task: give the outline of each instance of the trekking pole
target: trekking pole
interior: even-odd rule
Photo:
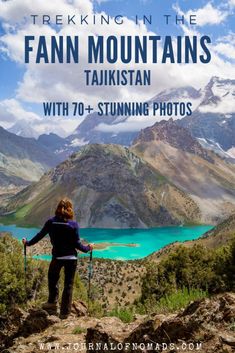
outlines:
[[[27,278],[27,257],[26,242],[24,245],[24,265],[25,281],[25,290],[26,292]]]
[[[92,251],[91,249],[90,254],[88,270],[89,271],[88,274],[88,314],[90,314],[90,307],[91,291],[91,280],[93,272],[92,255]]]

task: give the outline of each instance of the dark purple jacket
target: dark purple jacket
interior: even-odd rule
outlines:
[[[90,251],[90,246],[83,245],[80,240],[79,233],[79,226],[77,222],[69,220],[68,222],[56,217],[54,217],[49,219],[39,233],[38,233],[29,241],[27,241],[27,247],[35,244],[48,234],[49,234],[50,239],[52,246],[52,256],[53,258],[72,255],[77,256],[76,248],[82,251],[82,252],[86,252]]]

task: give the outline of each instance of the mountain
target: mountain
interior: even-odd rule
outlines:
[[[229,158],[235,158],[235,80],[225,80],[217,77],[213,77],[201,93],[203,97],[202,101],[198,107],[191,116],[185,117],[177,121],[178,124],[188,129],[194,137],[198,139],[202,145],[215,151],[224,157]]]
[[[235,80],[229,79],[224,79],[213,76],[206,86],[198,90],[191,86],[166,89],[148,100],[150,108],[153,102],[191,102],[193,112],[191,116],[186,116],[182,118],[175,116],[163,117],[167,119],[173,118],[180,125],[188,129],[193,136],[197,138],[203,147],[211,149],[225,158],[232,160],[235,158]],[[87,144],[98,143],[108,144],[110,143],[130,146],[139,133],[140,129],[151,125],[156,121],[162,120],[161,116],[147,116],[143,121],[143,117],[135,117],[135,123],[133,124],[133,116],[118,115],[113,115],[113,112],[103,116],[99,116],[98,111],[87,115],[73,133],[67,137],[65,132],[57,125],[52,126],[54,130],[51,134],[52,125],[44,126],[45,133],[38,138],[40,142],[49,144],[53,151],[63,159],[67,158],[70,154],[77,151],[83,146]],[[39,137],[35,127],[31,125],[26,121],[20,120],[9,130],[17,135],[29,137]]]
[[[193,115],[189,117],[186,117],[176,122],[181,126],[186,128],[190,131],[192,135],[198,139],[202,145],[215,151],[225,157],[230,158],[234,158],[235,156],[233,150],[235,147],[235,114],[230,114],[228,118],[224,114],[206,113],[202,113],[199,111],[193,113]]]
[[[45,146],[41,146],[35,139],[18,136],[0,127],[0,183],[2,188],[12,184],[17,186],[29,184],[29,182],[38,181],[44,172],[57,164],[60,160]]]
[[[30,122],[22,119],[20,120],[18,120],[13,126],[8,129],[8,131],[22,137],[35,138],[37,138],[38,134],[30,124]]]
[[[234,112],[235,96],[235,79],[226,79],[220,78],[214,75],[209,82],[201,92],[203,99],[199,106],[201,111],[204,112],[208,111],[215,113],[228,113]]]
[[[103,144],[112,143],[127,146],[131,145],[132,141],[138,134],[138,130],[132,131],[126,131],[123,129],[119,129],[120,123],[125,123],[131,116],[112,116],[114,115],[99,116],[97,112],[95,112],[87,116],[70,137],[69,136],[70,141],[77,139],[81,146],[90,143],[105,143]],[[185,87],[166,90],[161,92],[157,95],[150,99],[148,103],[151,106],[153,102],[170,101],[179,101],[177,100],[186,101],[191,101],[195,107],[199,104],[201,97],[200,92],[193,88],[194,87]],[[146,124],[148,124],[148,120],[146,120]],[[157,116],[155,120],[158,120]]]
[[[159,93],[151,99],[150,99],[149,103],[158,102],[158,103],[163,102],[179,102],[177,101],[184,102],[191,102],[192,104],[192,109],[194,110],[198,107],[201,102],[203,98],[203,94],[200,90],[196,90],[194,87],[190,86],[184,86],[186,87],[175,88],[171,88],[163,91]]]
[[[99,116],[97,112],[88,115],[69,138],[71,143],[76,143],[80,146],[90,143],[99,143],[110,144],[108,143],[118,144],[126,146],[130,145],[133,139],[137,135],[137,131],[117,131],[116,127],[119,123],[124,122],[129,118],[126,116],[115,116],[109,115],[103,116]],[[105,125],[106,128],[101,128]]]
[[[76,214],[79,213],[82,227],[130,228],[153,227],[159,225],[179,224],[185,222],[197,222],[201,219],[198,209],[194,201],[165,178],[148,164],[126,148],[116,145],[97,145],[85,146],[79,153],[73,154],[70,158],[47,173],[37,183],[30,186],[15,196],[3,212],[10,213],[16,222],[23,224],[41,225],[53,211],[60,198],[68,195],[74,202]]]
[[[162,174],[171,182],[185,192],[197,203],[202,215],[201,221],[207,223],[217,223],[228,216],[235,211],[235,165],[227,163],[213,152],[204,149],[194,137],[187,130],[171,119],[167,121],[163,121],[156,123],[152,126],[141,131],[139,135],[134,141],[131,151],[152,165],[156,170]]]
[[[77,152],[85,145],[84,141],[79,139],[76,135],[72,135],[66,138],[61,137],[56,134],[52,133],[48,133],[50,134],[43,134],[38,137],[38,142],[43,146],[47,146],[50,150],[52,152],[58,157],[60,161],[66,160],[70,155]]]
[[[14,125],[7,129],[10,132],[22,137],[34,138],[37,139],[40,135],[41,134],[50,134],[53,129],[53,134],[56,134],[60,136],[64,137],[68,136],[66,132],[60,124],[53,124],[51,120],[31,120],[31,121],[23,119],[20,119],[16,121]]]
[[[151,98],[148,102],[151,108],[152,102],[191,102],[193,111],[192,115],[181,118],[174,116],[164,117],[164,119],[173,118],[180,125],[188,129],[193,136],[197,138],[203,147],[211,149],[222,156],[232,161],[235,157],[235,80],[225,79],[217,77],[213,77],[203,89],[198,90],[191,86],[172,88],[163,91]],[[110,113],[104,116],[99,116],[97,111],[86,116],[82,122],[69,137],[65,137],[65,132],[54,133],[46,133],[38,137],[40,142],[49,144],[52,149],[61,159],[65,159],[72,153],[77,151],[83,146],[87,144],[98,143],[108,144],[110,143],[130,146],[139,133],[140,129],[152,125],[155,121],[159,121],[163,118],[159,116],[153,117],[151,115],[145,119],[135,117],[135,124],[129,123],[133,116],[117,116]],[[38,136],[36,129],[27,122],[20,120],[9,130],[18,135],[36,137]],[[45,131],[50,130],[52,126],[46,126]],[[60,129],[56,125],[53,130]]]
[[[53,133],[48,133],[50,134],[43,134],[38,137],[38,141],[42,146],[46,146],[52,151],[55,153],[59,153],[61,149],[65,146],[65,139]]]
[[[73,153],[80,150],[80,146],[75,143],[77,141],[70,140],[66,138],[61,137],[56,134],[52,133],[49,134],[43,134],[38,137],[38,142],[43,146],[45,146],[50,149],[50,151],[56,155],[58,160],[62,161],[66,159]]]
[[[192,102],[193,115],[182,118],[172,116],[173,119],[177,119],[178,123],[184,127],[188,128],[193,136],[200,139],[200,141],[204,146],[216,151],[227,158],[233,158],[235,154],[235,150],[230,150],[235,147],[234,140],[235,136],[234,129],[235,95],[235,80],[227,80],[216,77],[212,77],[208,84],[203,88],[197,91],[193,86],[188,86],[177,88],[171,88],[163,91],[151,98],[148,102],[151,106],[153,102]],[[114,143],[129,146],[138,134],[138,131],[127,131],[123,128],[120,129],[120,123],[125,123],[131,117],[125,116],[118,116],[107,115],[102,117],[96,112],[87,116],[70,137],[70,141],[76,139],[82,145],[89,143]],[[146,119],[144,127],[153,122],[153,119]],[[155,122],[161,120],[161,116],[156,116]]]

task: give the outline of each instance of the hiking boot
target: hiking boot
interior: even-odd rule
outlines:
[[[42,305],[42,309],[48,312],[49,315],[57,315],[58,311],[57,313],[57,303],[49,303],[47,302]]]
[[[64,320],[68,318],[69,316],[69,314],[60,314],[59,317],[61,320]]]

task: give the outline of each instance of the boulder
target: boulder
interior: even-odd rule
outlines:
[[[119,353],[122,351],[122,347],[123,343],[130,333],[138,324],[133,323],[131,324],[124,324],[119,318],[115,317],[104,317],[97,323],[95,327],[88,328],[87,331],[86,338],[87,352],[91,351],[95,353],[103,351],[108,352]]]
[[[84,316],[86,316],[88,314],[88,310],[87,306],[84,302],[80,301],[75,301],[72,303],[72,307],[71,312],[77,316],[79,317]]]
[[[11,311],[6,315],[0,316],[0,349],[4,347],[4,346],[8,346],[11,345],[13,340],[16,336],[20,327],[27,316],[27,313],[23,310],[18,307],[15,307],[11,309]]]
[[[18,336],[20,336],[27,337],[34,333],[40,332],[44,330],[51,325],[52,325],[59,322],[60,321],[58,317],[49,315],[48,314],[45,310],[41,309],[30,309],[28,314],[20,328],[19,327]]]

